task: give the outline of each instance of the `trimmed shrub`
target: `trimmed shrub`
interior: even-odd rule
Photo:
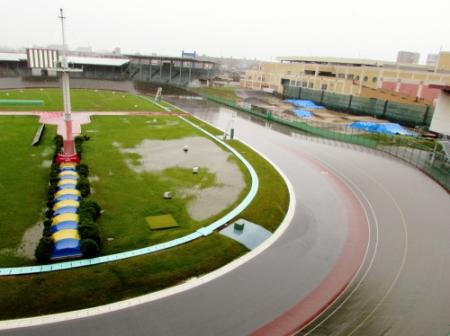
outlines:
[[[50,227],[44,227],[42,235],[44,236],[42,237],[51,237],[52,235],[52,231],[51,233]]]
[[[52,209],[47,209],[45,212],[45,217],[49,219],[51,219],[52,218],[54,213]]]
[[[59,183],[59,178],[56,176],[51,176],[49,181],[50,185],[54,185],[57,186],[58,181]]]
[[[98,255],[100,250],[98,245],[95,240],[89,239],[82,239],[80,243],[82,252],[84,257],[88,257],[89,258],[94,257]]]
[[[39,242],[36,248],[35,252],[35,256],[38,262],[42,262],[41,263],[49,261],[52,253],[54,242],[53,244],[53,240],[49,237],[42,237]]]
[[[75,144],[82,144],[84,141],[85,140],[83,136],[76,136],[74,139]]]
[[[45,228],[49,227],[47,228],[51,227],[52,221],[52,220],[48,218],[44,220],[43,223],[43,224]]]
[[[97,202],[96,201],[89,198],[84,198],[86,199],[82,199],[80,203],[79,211],[83,211],[85,210],[93,214],[93,218],[95,221],[99,216],[101,212],[101,208]]]
[[[84,137],[82,136],[76,136],[74,139],[75,143],[75,147],[76,151],[80,158],[81,158],[82,152],[82,145],[84,141]]]
[[[57,165],[53,163],[50,170],[50,177],[57,177],[58,173],[59,173],[59,169],[58,165]]]
[[[80,192],[82,197],[86,197],[90,195],[90,185],[89,181],[86,177],[80,176],[77,183],[77,188]]]
[[[48,191],[48,193],[49,199],[53,199],[54,198],[54,194],[57,192],[57,186],[55,185],[50,185]]]
[[[93,211],[89,211],[85,209],[81,210],[79,208],[78,212],[80,223],[92,222],[95,223],[95,219],[92,212]]]
[[[55,201],[53,199],[49,199],[51,200],[48,200],[46,204],[49,209],[53,208]]]
[[[78,229],[80,236],[82,240],[86,239],[90,239],[94,240],[100,247],[101,242],[100,233],[97,226],[92,221],[92,224],[83,224],[78,227]]]
[[[59,149],[63,147],[64,141],[62,136],[60,135],[55,135],[54,139],[55,147]]]
[[[87,178],[89,174],[89,170],[88,165],[81,163],[79,164],[78,164],[76,168],[80,176],[83,176]]]

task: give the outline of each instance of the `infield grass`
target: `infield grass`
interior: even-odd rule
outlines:
[[[141,97],[124,92],[105,90],[77,89],[71,89],[71,102],[73,111],[135,111],[164,112],[164,110],[152,102]],[[0,90],[0,99],[17,99],[44,100],[44,106],[0,106],[0,111],[63,111],[63,101],[62,90],[57,88],[38,88],[36,89],[26,89]]]

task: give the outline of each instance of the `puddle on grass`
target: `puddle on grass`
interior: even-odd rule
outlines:
[[[168,168],[184,168],[191,169],[195,167],[205,168],[216,176],[216,182],[214,186],[202,189],[193,188],[178,190],[180,194],[187,197],[194,196],[192,200],[188,202],[187,210],[192,218],[199,221],[206,219],[218,213],[235,201],[245,186],[243,175],[236,163],[230,160],[231,154],[223,150],[213,142],[203,137],[189,137],[175,140],[145,140],[133,148],[122,148],[121,152],[134,156],[133,158],[126,158],[126,164],[137,173],[148,172],[161,172]],[[182,150],[185,146],[189,147],[187,154]]]

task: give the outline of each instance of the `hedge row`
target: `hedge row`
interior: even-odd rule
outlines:
[[[88,180],[89,168],[85,163],[79,163],[76,168],[79,175],[77,183],[77,188],[80,192],[82,197],[78,211],[80,219],[78,230],[81,239],[80,243],[83,256],[88,257],[93,257],[99,254],[101,243],[101,237],[96,222],[101,212],[101,208],[98,203],[87,197],[91,194],[89,179]],[[52,234],[50,230],[54,213],[52,209],[55,203],[54,196],[58,189],[57,184],[59,180],[58,175],[60,171],[59,166],[56,162],[56,156],[60,153],[63,146],[63,136],[57,135],[54,139],[55,150],[53,162],[50,169],[47,208],[45,212],[43,235],[35,251],[35,256],[38,262],[49,262],[54,245],[53,239],[51,238]],[[89,140],[89,136],[77,136],[75,140],[76,151],[80,158],[82,153],[82,145],[84,141]]]

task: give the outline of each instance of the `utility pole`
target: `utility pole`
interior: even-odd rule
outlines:
[[[79,162],[79,158],[75,151],[74,140],[72,130],[72,125],[71,102],[70,91],[69,72],[81,72],[81,69],[70,69],[68,65],[67,50],[67,45],[65,33],[65,16],[62,8],[60,8],[60,15],[57,17],[61,20],[62,43],[62,47],[60,61],[60,66],[58,70],[61,74],[64,105],[64,120],[66,131],[66,137],[64,141],[64,153],[58,156],[58,162]]]

